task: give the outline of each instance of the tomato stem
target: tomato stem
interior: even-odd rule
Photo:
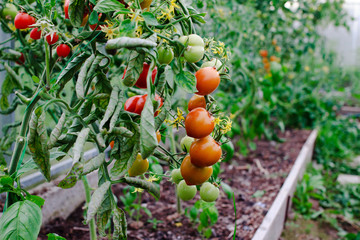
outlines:
[[[84,187],[86,199],[86,204],[88,205],[91,199],[91,189],[88,180],[86,176],[82,176],[82,180]],[[96,225],[95,220],[94,218],[90,220],[89,224],[90,234],[90,238],[91,240],[95,240],[97,239],[96,230]]]

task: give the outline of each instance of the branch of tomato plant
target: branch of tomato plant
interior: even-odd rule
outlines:
[[[151,32],[153,34],[155,34],[161,38],[165,39],[166,40],[173,45],[175,44],[175,41],[170,39],[166,37],[161,34],[155,32],[151,29],[147,25],[144,21],[143,24],[147,30]]]
[[[2,45],[13,40],[14,38],[15,40],[15,36],[12,36],[12,37],[8,39],[3,41],[3,42],[0,43],[0,45]]]
[[[86,176],[82,176],[82,180],[84,187],[86,199],[86,208],[87,208],[89,203],[91,199],[91,188],[89,184],[88,180]],[[90,239],[92,240],[96,240],[97,238],[96,229],[96,225],[94,217],[93,219],[91,219],[89,223],[90,235]]]
[[[192,34],[196,34],[196,32],[192,21],[190,17],[188,20],[189,24],[189,35]],[[180,6],[185,14],[186,16],[190,16],[188,9],[184,6],[181,0],[178,0],[178,2],[180,5]]]
[[[46,89],[49,90],[50,88],[50,58],[51,60],[50,49],[48,48],[51,48],[47,41],[43,41],[45,42],[45,55],[46,71]]]
[[[41,89],[40,88],[40,84],[32,99],[30,103],[27,107],[25,111],[20,130],[19,134],[17,137],[12,157],[10,162],[9,175],[13,174],[17,171],[17,167],[24,148],[25,146],[26,138],[26,134],[31,116],[31,115],[36,104],[40,99],[40,97],[39,92],[43,90]],[[14,200],[10,193],[9,195],[8,193],[5,206],[8,207],[15,202],[12,201]]]
[[[168,151],[167,149],[160,145],[157,146],[165,152],[165,154],[166,154],[175,162],[178,164],[179,167],[181,164],[176,158],[174,158],[173,154]]]

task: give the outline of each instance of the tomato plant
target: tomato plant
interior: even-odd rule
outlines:
[[[204,47],[205,45],[203,39],[199,36],[195,34],[192,34],[188,36],[183,36],[179,38],[179,42],[183,44],[185,46],[184,57],[188,62],[193,63],[200,61],[203,57],[205,52]]]

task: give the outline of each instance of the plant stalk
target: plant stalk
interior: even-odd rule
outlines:
[[[174,136],[174,132],[172,130],[170,134],[169,132],[170,141],[170,145],[171,151],[174,155],[175,154],[177,153],[176,148]],[[177,193],[177,185],[175,185],[176,199],[176,205],[177,211],[180,215],[182,212],[181,199],[179,197]]]
[[[86,201],[87,205],[88,205],[91,199],[91,189],[86,176],[84,176],[83,175],[82,180],[84,187],[86,197]],[[96,225],[94,217],[93,219],[91,219],[89,223],[90,235],[90,239],[92,240],[96,240],[97,238],[96,229]]]

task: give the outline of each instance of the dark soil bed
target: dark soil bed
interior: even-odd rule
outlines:
[[[251,239],[270,207],[290,170],[300,150],[310,133],[308,130],[292,130],[278,135],[287,140],[283,143],[260,140],[256,141],[257,149],[245,157],[239,155],[235,156],[231,164],[222,163],[222,172],[220,176],[224,182],[231,186],[235,193],[237,217],[236,222],[236,239]],[[169,239],[203,239],[194,226],[186,216],[179,216],[176,212],[176,202],[174,184],[164,180],[161,184],[161,199],[157,201],[147,193],[143,194],[143,206],[148,208],[152,213],[152,217],[162,222],[158,224],[156,229],[152,229],[152,223],[148,222],[150,218],[143,212],[139,224],[128,217],[128,239],[150,240]],[[42,227],[39,239],[47,239],[46,234],[51,233],[56,233],[68,239],[81,240],[89,239],[89,232],[87,226],[83,225],[83,216],[82,209],[80,206],[67,220],[57,219]],[[213,228],[211,239],[232,239],[235,222],[235,217],[232,199],[228,199],[226,195],[222,192],[216,203],[219,214],[218,222]],[[113,190],[118,197],[122,194],[123,185],[115,185]],[[182,204],[184,208],[191,207],[194,202],[199,199],[199,193],[194,200]]]

